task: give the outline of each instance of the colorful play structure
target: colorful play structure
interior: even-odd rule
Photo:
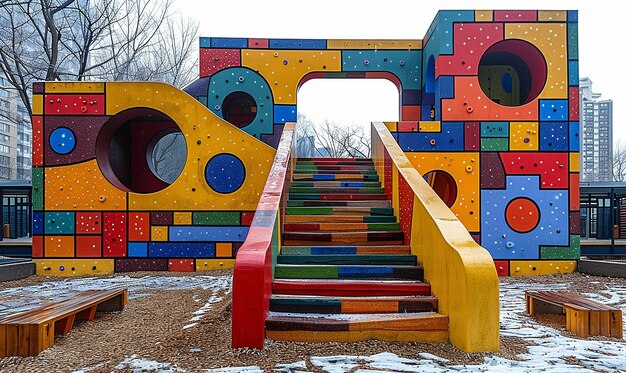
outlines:
[[[233,347],[263,347],[264,337],[309,341],[379,339],[413,341],[449,341],[465,351],[493,351],[499,348],[498,276],[573,272],[580,254],[577,11],[447,11],[439,12],[422,40],[313,40],[231,38],[200,38],[200,78],[183,91],[165,84],[128,82],[45,82],[33,86],[33,255],[38,274],[65,276],[148,270],[193,271],[235,267],[233,294]],[[310,79],[389,79],[400,91],[399,122],[372,123],[372,159],[296,159],[293,154],[298,88]],[[310,313],[362,314],[352,317],[318,319]]]

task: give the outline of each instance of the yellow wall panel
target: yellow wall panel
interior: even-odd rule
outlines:
[[[397,130],[397,122],[384,122],[385,126],[392,132],[396,132]]]
[[[441,132],[441,122],[439,121],[420,121],[419,124],[419,132]]]
[[[454,213],[470,232],[476,232],[480,230],[480,184],[479,153],[469,152],[458,153],[444,152],[406,152],[406,156],[421,175],[424,175],[429,172],[439,170],[447,172],[455,179],[457,188],[457,197],[451,209]]]
[[[95,275],[101,275],[112,274],[114,270],[114,260],[110,259],[34,259],[33,262],[35,262],[37,275],[56,276],[72,276]]]
[[[475,10],[475,21],[478,22],[489,22],[493,21],[493,11],[489,10]]]
[[[233,268],[235,263],[235,259],[196,259],[196,271],[204,271],[209,270],[226,269]]]
[[[572,172],[579,172],[580,170],[580,153],[578,152],[573,152],[569,153],[569,171]]]
[[[43,95],[38,94],[34,94],[32,97],[32,115],[42,115],[43,113]]]
[[[95,159],[86,162],[65,166],[45,167],[45,210],[52,210],[122,210],[126,210],[126,193],[120,190],[108,182],[101,172]]]
[[[45,82],[45,92],[48,93],[105,93],[105,82]]]
[[[539,10],[538,13],[538,20],[541,21],[567,21],[567,11],[561,10]]]
[[[557,261],[552,260],[548,261],[510,261],[510,276],[522,276],[545,275],[564,273],[570,273],[576,271],[577,261]]]
[[[187,146],[187,160],[180,176],[169,186],[159,192],[143,194],[129,193],[129,210],[165,210],[176,211],[213,210],[250,211],[255,210],[266,181],[275,153],[274,149],[218,117],[191,96],[169,85],[161,83],[115,83],[107,83],[107,115],[114,115],[122,111],[140,106],[158,110],[171,118],[180,128],[185,138]],[[204,171],[208,162],[214,155],[228,153],[240,158],[245,168],[246,174],[242,186],[232,193],[224,194],[215,191],[206,183]]]
[[[536,46],[541,52],[546,60],[547,66],[547,79],[543,90],[538,97],[548,99],[568,99],[568,62],[567,58],[568,54],[567,27],[567,23],[507,23],[505,26],[505,39],[519,39],[524,40]]]
[[[340,72],[342,68],[341,61],[341,51],[330,51],[318,50],[314,51],[292,50],[242,50],[242,65],[256,71],[268,79],[268,83],[272,90],[275,104],[296,104],[296,98],[299,81],[307,74],[317,72]]]
[[[510,151],[537,151],[539,147],[538,128],[538,122],[510,122],[510,138],[509,145]],[[524,140],[528,139],[528,141]]]
[[[151,241],[168,241],[168,227],[166,226],[152,226],[151,229]]]
[[[191,225],[192,223],[192,213],[190,212],[174,212],[173,217],[174,226],[175,225]]]

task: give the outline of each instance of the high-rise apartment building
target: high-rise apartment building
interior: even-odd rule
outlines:
[[[31,179],[32,159],[32,129],[29,115],[18,95],[4,78],[0,76],[0,179],[9,180],[20,180]]]
[[[581,181],[586,182],[605,182],[612,181],[613,177],[612,166],[612,140],[613,104],[612,100],[600,100],[601,94],[592,92],[592,81],[586,77],[580,79],[580,108],[581,112],[580,119],[581,149]]]

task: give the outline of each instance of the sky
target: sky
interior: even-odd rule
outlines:
[[[621,139],[622,146],[626,144],[626,102],[623,98],[626,85],[626,74],[617,72],[623,69],[624,46],[621,41],[626,11],[626,2],[607,0],[582,1],[548,0],[499,1],[489,0],[404,1],[392,0],[377,2],[346,0],[319,0],[315,1],[279,0],[240,0],[228,1],[176,0],[175,5],[183,15],[196,19],[200,25],[200,36],[209,37],[291,38],[316,39],[422,39],[438,10],[443,9],[510,9],[579,10],[579,65],[580,77],[589,77],[593,82],[593,91],[602,94],[601,99],[612,99],[614,103],[614,141]],[[327,118],[331,121],[353,123],[368,123],[373,120],[397,120],[398,95],[394,85],[385,81],[357,81],[345,83],[326,80],[312,80],[303,85],[298,94],[298,110],[313,119],[321,121]]]

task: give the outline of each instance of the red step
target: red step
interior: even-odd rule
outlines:
[[[391,281],[369,280],[303,280],[275,279],[272,285],[274,294],[310,295],[329,296],[390,296],[413,295],[430,295],[430,285],[426,283],[418,281]]]

